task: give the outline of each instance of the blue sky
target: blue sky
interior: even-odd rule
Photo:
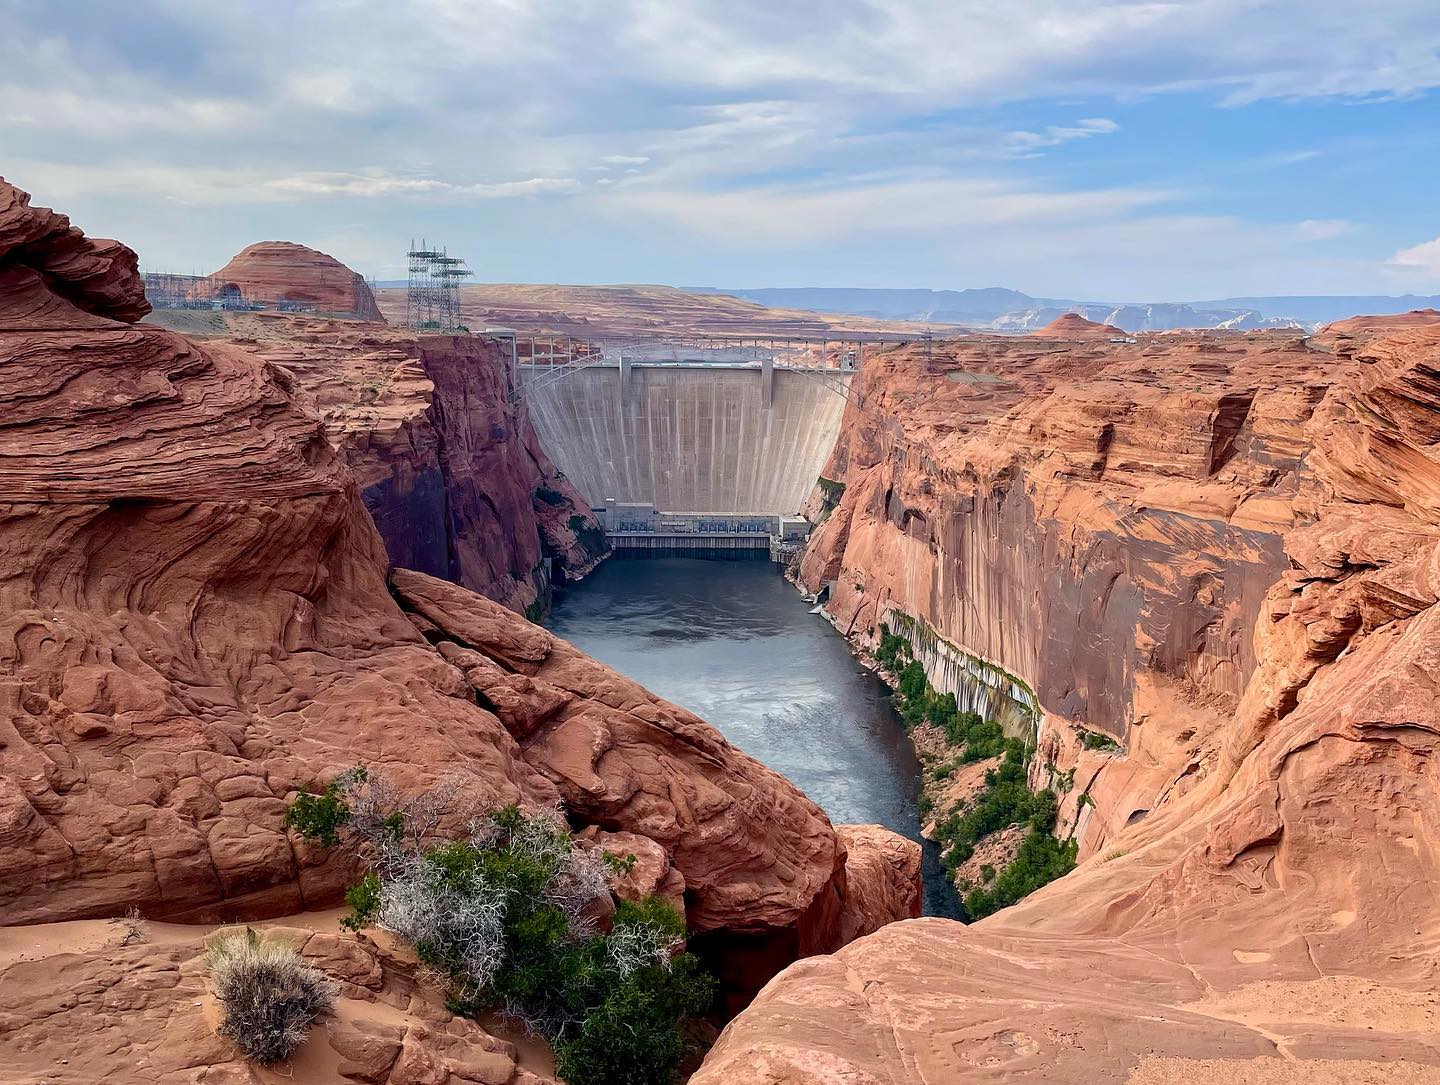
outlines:
[[[120,237],[156,269],[211,271],[250,241],[285,238],[315,245],[376,278],[398,277],[410,237],[438,238],[469,259],[482,281],[659,283],[731,286],[1009,286],[1042,296],[1143,301],[1286,293],[1440,292],[1440,5],[1433,0],[1093,2],[1089,0],[765,0],[346,0],[197,4],[189,0],[0,0],[0,173],[96,235]]]

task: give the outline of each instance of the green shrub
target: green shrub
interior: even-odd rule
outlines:
[[[1104,733],[1086,730],[1082,730],[1080,734],[1082,746],[1088,750],[1112,750],[1120,748],[1118,742],[1110,736]]]
[[[1007,747],[1002,764],[986,774],[986,789],[962,811],[952,812],[937,828],[937,840],[947,848],[944,863],[952,872],[971,857],[979,840],[1008,826],[1019,824],[1042,825],[1046,832],[1053,825],[1057,803],[1054,793],[1048,790],[1032,793],[1026,784],[1023,745],[1012,740],[1013,744]]]
[[[705,1011],[713,996],[713,986],[692,956],[688,955],[668,967],[651,965],[611,985],[598,1005],[584,1019],[577,1030],[554,1045],[556,1073],[571,1085],[669,1085],[682,1053],[683,1037],[673,1023],[678,1019]]]
[[[599,552],[608,548],[608,538],[604,530],[596,522],[580,514],[575,514],[570,516],[567,522],[571,530],[576,536],[579,543],[586,549],[593,552]]]
[[[971,919],[978,919],[1017,902],[1033,891],[1074,869],[1078,846],[1075,841],[1060,842],[1048,832],[1032,827],[1021,846],[1014,861],[996,876],[991,885],[970,890],[963,899],[966,912]]]
[[[895,635],[882,623],[875,659],[897,679],[892,703],[908,731],[925,722],[944,731],[946,745],[961,751],[954,761],[921,755],[928,779],[935,783],[949,776],[956,766],[1000,758],[1000,765],[986,773],[984,790],[967,804],[944,813],[936,820],[935,839],[943,847],[943,863],[951,876],[974,855],[976,844],[983,838],[1011,826],[1026,826],[1027,832],[1016,859],[1002,871],[987,863],[980,868],[980,886],[957,880],[969,916],[975,919],[1013,903],[1038,887],[1074,868],[1076,844],[1059,842],[1052,835],[1059,803],[1054,790],[1030,791],[1026,769],[1034,751],[1019,739],[1005,736],[1002,726],[971,711],[961,712],[953,693],[936,693],[905,638]],[[917,806],[922,820],[934,815],[934,800],[922,791]],[[1061,786],[1073,786],[1073,776]]]
[[[253,929],[218,939],[209,947],[204,960],[222,1014],[218,1032],[235,1044],[245,1058],[265,1066],[287,1059],[304,1041],[312,1021],[332,1009],[337,986],[322,973],[306,964],[291,946],[282,942],[263,940]]]
[[[336,846],[339,841],[339,830],[349,822],[351,811],[343,794],[352,781],[357,784],[365,782],[366,774],[363,768],[358,767],[338,776],[317,796],[303,789],[297,798],[285,811],[283,825],[328,847]]]
[[[907,702],[920,701],[919,709],[923,716],[924,710],[923,699],[929,687],[923,667],[919,661],[912,660],[904,666],[899,673],[897,690]]]
[[[351,913],[342,919],[342,925],[357,932],[371,924],[380,907],[382,886],[379,877],[372,872],[366,874],[359,883],[347,889],[344,895],[345,901]]]
[[[886,671],[895,672],[912,656],[909,643],[905,638],[891,633],[887,624],[882,623],[880,627],[881,634],[879,643],[874,654],[876,660]]]
[[[685,922],[669,903],[657,896],[616,905],[609,933],[600,933],[591,917],[596,899],[610,896],[609,872],[632,869],[637,859],[576,847],[560,816],[532,815],[511,804],[474,823],[467,839],[433,841],[424,827],[437,823],[436,804],[398,815],[410,837],[386,828],[395,815],[378,807],[375,799],[394,795],[362,774],[331,785],[325,794],[336,800],[318,812],[313,800],[289,820],[300,832],[337,834],[342,825],[359,834],[374,856],[372,873],[347,893],[352,928],[378,924],[410,944],[424,964],[447,981],[447,1005],[458,1014],[497,1009],[550,1041],[560,1073],[570,1085],[662,1084],[669,1081],[682,1052],[684,1019],[707,1009],[715,983],[684,948]]]
[[[553,507],[560,507],[569,504],[569,499],[562,493],[542,483],[535,491],[535,497],[544,503]]]

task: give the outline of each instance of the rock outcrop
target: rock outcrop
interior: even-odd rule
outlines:
[[[495,1085],[558,1085],[545,1045],[487,1022],[485,1026],[449,1014],[439,993],[419,981],[413,955],[391,944],[389,938],[337,933],[334,914],[317,914],[262,927],[264,938],[285,941],[339,985],[334,1014],[317,1023],[289,1065],[262,1072],[251,1066],[214,1029],[221,1013],[210,993],[202,955],[209,939],[201,928],[162,923],[93,920],[25,928],[0,928],[0,1032],[7,1058],[0,1077],[7,1081],[81,1085],[97,1082],[242,1083],[291,1079],[313,1085],[359,1082],[388,1085],[451,1081]]]
[[[0,915],[9,926],[118,915],[135,906],[149,918],[193,922],[264,919],[332,905],[354,872],[348,857],[305,844],[282,827],[287,799],[357,762],[373,766],[407,791],[450,776],[468,807],[566,802],[574,825],[648,839],[659,886],[682,889],[696,945],[720,967],[733,1008],[795,955],[838,947],[847,889],[844,847],[823,814],[787,782],[739,752],[704,722],[627,681],[514,613],[461,587],[391,565],[353,477],[316,418],[299,409],[295,376],[230,342],[195,343],[162,328],[131,323],[145,311],[133,253],[113,243],[93,243],[0,181],[0,282],[20,284],[0,294],[0,878]],[[170,960],[156,985],[176,989],[178,960]]]
[[[1424,321],[1333,330],[1308,342],[1281,335],[1193,337],[1045,351],[1023,341],[950,343],[932,365],[913,351],[887,354],[866,375],[866,397],[828,474],[848,487],[806,557],[806,579],[834,578],[833,613],[859,639],[889,611],[912,613],[949,641],[1028,683],[1040,708],[1041,763],[1073,780],[1059,827],[1082,838],[1080,869],[968,929],[933,919],[892,925],[832,956],[803,962],[779,976],[724,1035],[695,1081],[908,1083],[1037,1080],[1143,1083],[1440,1080],[1432,944],[1440,936],[1436,688],[1440,680],[1440,326]],[[1079,741],[1077,726],[1114,735],[1120,749]]]
[[[920,845],[878,825],[837,825],[837,831],[845,848],[848,892],[841,917],[841,940],[848,943],[897,920],[919,918],[922,908]]]
[[[291,241],[264,241],[247,246],[218,271],[209,276],[213,292],[221,298],[233,297],[269,307],[286,305],[324,313],[349,316],[362,321],[383,323],[384,319],[369,285],[364,278],[330,255]]]
[[[1030,334],[1035,337],[1072,340],[1077,339],[1105,339],[1126,337],[1127,333],[1121,329],[1109,324],[1093,321],[1075,313],[1065,313]]]
[[[552,581],[580,579],[604,557],[608,544],[587,503],[556,468],[540,445],[525,405],[512,386],[507,343],[473,336],[416,335],[399,329],[358,329],[352,324],[271,313],[230,314],[223,323],[224,338],[286,371],[323,420],[328,438],[354,474],[394,564],[446,578],[524,613],[545,607]]]

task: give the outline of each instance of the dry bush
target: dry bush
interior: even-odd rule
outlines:
[[[123,916],[111,921],[121,927],[121,934],[120,945],[124,947],[143,942],[148,940],[147,928],[141,913],[137,907],[131,906]]]
[[[248,929],[243,933],[224,937],[211,944],[204,960],[223,1014],[219,1032],[237,1046],[245,1058],[265,1066],[288,1058],[304,1041],[311,1022],[332,1009],[337,987],[327,976],[307,964],[291,946],[280,941],[263,941],[255,931]]]

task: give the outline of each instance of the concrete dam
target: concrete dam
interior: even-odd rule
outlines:
[[[750,535],[763,547],[771,534],[785,534],[781,520],[797,516],[834,446],[854,371],[788,368],[765,363],[673,362],[653,364],[624,362],[571,367],[561,376],[549,365],[520,365],[519,380],[533,422],[549,455],[599,514],[616,546],[625,549],[627,535]]]

